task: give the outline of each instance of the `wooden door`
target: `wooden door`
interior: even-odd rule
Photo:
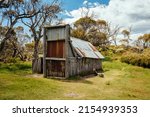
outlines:
[[[65,61],[52,60],[47,62],[48,64],[47,63],[48,67],[47,65],[48,70],[47,68],[48,72],[47,70],[48,76],[61,77],[65,77]]]

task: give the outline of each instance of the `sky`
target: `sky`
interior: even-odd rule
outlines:
[[[67,10],[74,10],[79,8],[83,6],[83,2],[84,4],[85,0],[60,0],[62,4],[64,9]],[[88,0],[88,2],[95,3],[97,2],[103,4],[108,4],[110,0]]]
[[[95,20],[100,19],[105,20],[110,23],[111,23],[112,27],[117,25],[122,28],[120,29],[122,30],[127,29],[131,27],[131,39],[135,40],[135,39],[139,38],[137,37],[146,33],[150,33],[150,0],[59,0],[61,3],[62,11],[59,16],[60,19],[63,19],[64,23],[69,24],[73,24],[75,21],[84,16],[84,14],[80,12],[84,9],[84,11],[86,11],[86,7],[84,7],[88,4],[90,10],[90,14],[94,13],[94,18]],[[120,33],[119,38],[123,38],[123,34],[122,36]],[[44,0],[42,1],[46,2],[49,0]]]
[[[86,11],[85,6],[87,3],[90,8],[90,13],[94,13],[94,18],[95,20],[100,19],[106,20],[106,21],[111,23],[113,27],[114,26],[118,25],[121,27],[125,29],[127,29],[131,27],[131,38],[136,38],[140,35],[144,34],[145,33],[150,33],[150,9],[149,4],[150,6],[150,0],[60,0],[62,1],[62,5],[63,11],[61,14],[61,16],[63,19],[65,23],[73,24],[73,22],[74,22],[80,18],[83,17],[83,13],[82,15],[80,10],[85,9]]]

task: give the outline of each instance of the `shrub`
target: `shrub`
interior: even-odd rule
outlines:
[[[112,58],[109,56],[105,56],[104,62],[105,61],[112,61]]]
[[[122,55],[121,60],[123,62],[134,65],[138,66],[147,67],[145,68],[150,68],[150,49],[147,49],[145,50],[141,53],[126,52],[126,53]]]

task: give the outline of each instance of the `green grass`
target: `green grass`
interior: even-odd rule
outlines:
[[[150,99],[150,69],[147,69],[122,63],[118,61],[115,61],[111,62],[103,62],[104,74],[104,78],[96,77],[98,76],[87,78],[75,78],[77,77],[66,79],[68,80],[62,80],[50,79],[42,78],[42,75],[35,74],[33,75],[31,71],[31,63],[27,63],[7,64],[0,63],[0,99],[13,99],[11,100],[18,99],[120,99]]]

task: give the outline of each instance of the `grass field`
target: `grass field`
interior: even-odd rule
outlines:
[[[32,74],[31,71],[31,65],[30,63],[8,64],[4,64],[0,63],[0,99],[3,100],[8,99],[6,100],[22,99],[20,100],[27,99],[108,99],[120,99],[150,99],[150,69],[147,69],[122,63],[118,61],[113,61],[115,62],[103,62],[104,74],[105,74],[104,78],[99,77],[81,78],[71,78],[67,80],[62,80],[50,79],[42,78],[42,75]]]

